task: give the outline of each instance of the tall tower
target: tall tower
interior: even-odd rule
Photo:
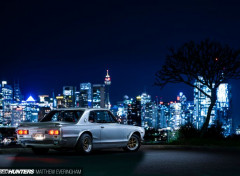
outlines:
[[[106,94],[105,103],[105,107],[109,109],[111,108],[111,105],[109,95],[109,90],[111,83],[111,78],[109,74],[109,72],[107,69],[107,75],[105,77],[105,81],[104,81],[106,89]]]
[[[19,102],[23,101],[22,100],[22,96],[19,85],[19,80],[16,84],[16,82],[14,82],[14,92],[13,90],[14,94],[14,98],[13,96],[14,100],[14,101]]]

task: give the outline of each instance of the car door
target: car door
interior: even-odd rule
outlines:
[[[117,121],[109,111],[103,110],[97,112],[98,120],[99,125],[100,123],[101,133],[101,144],[106,144],[110,146],[115,146],[122,143],[123,141],[123,135],[124,127],[117,122]]]
[[[90,111],[89,114],[89,118],[88,120],[91,124],[90,129],[91,127],[91,132],[93,136],[93,142],[95,145],[95,147],[101,147],[99,146],[101,143],[101,127],[99,123],[97,123],[97,119],[98,119],[96,111]]]

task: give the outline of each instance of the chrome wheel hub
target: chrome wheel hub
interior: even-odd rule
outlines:
[[[85,138],[83,141],[83,147],[84,151],[88,152],[91,151],[92,145],[92,143],[90,139],[89,138]]]
[[[137,138],[133,136],[129,139],[128,144],[127,146],[129,150],[134,150],[138,147],[139,143]]]

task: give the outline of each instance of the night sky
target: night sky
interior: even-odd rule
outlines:
[[[174,100],[180,91],[184,92],[189,100],[193,100],[193,88],[180,84],[170,84],[161,90],[153,86],[155,72],[161,68],[169,47],[177,47],[190,40],[199,41],[208,38],[228,44],[235,48],[239,48],[240,34],[240,2],[229,0],[223,1],[219,0],[169,1],[116,1],[72,1],[68,0],[48,1],[17,1],[1,0],[0,5],[0,56],[1,60],[0,79],[6,79],[11,85],[14,80],[19,80],[21,89],[26,97],[31,94],[36,98],[38,94],[50,94],[54,90],[55,94],[62,93],[63,85],[73,85],[79,88],[80,82],[103,83],[107,68],[109,69],[112,80],[110,99],[113,105],[122,99],[125,94],[133,98],[145,91],[154,97],[159,96],[165,101]],[[240,81],[232,81],[233,114],[235,125],[240,123],[238,105]]]

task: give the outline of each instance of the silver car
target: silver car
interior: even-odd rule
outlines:
[[[74,149],[78,152],[89,154],[93,149],[114,148],[122,148],[127,151],[133,152],[138,150],[144,137],[145,132],[144,128],[135,126],[119,124],[117,120],[109,110],[105,109],[72,108],[61,109],[53,110],[49,113],[38,123],[21,123],[17,129],[18,142],[24,147],[30,147],[37,154],[42,154],[47,153],[49,149],[63,150],[64,149]]]

